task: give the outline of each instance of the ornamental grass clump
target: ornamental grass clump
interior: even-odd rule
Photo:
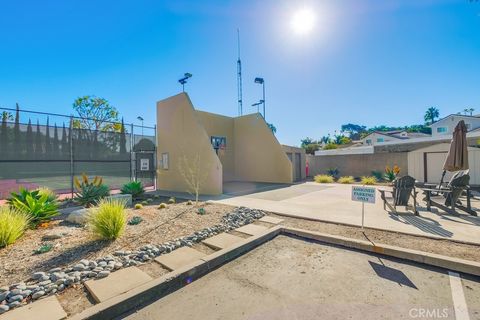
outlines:
[[[127,218],[125,211],[126,202],[119,199],[111,199],[107,198],[100,200],[97,208],[92,208],[88,220],[88,224],[93,232],[102,239],[109,240],[114,240],[121,236],[126,228]]]
[[[333,183],[334,181],[334,177],[330,175],[316,175],[314,178],[315,182],[320,183]]]
[[[338,183],[345,184],[351,184],[355,183],[355,178],[352,176],[343,176],[338,179]]]
[[[375,177],[371,176],[364,176],[362,177],[361,178],[361,183],[364,185],[375,185],[377,183],[377,179]]]
[[[6,247],[8,245],[12,244],[21,237],[29,225],[30,219],[28,215],[18,210],[4,206],[0,208],[0,248]]]

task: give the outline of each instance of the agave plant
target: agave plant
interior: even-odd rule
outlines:
[[[7,202],[11,207],[16,209],[24,213],[30,215],[32,223],[37,224],[43,221],[48,221],[53,217],[59,214],[58,209],[58,204],[56,199],[52,199],[49,195],[45,193],[41,193],[39,190],[29,191],[27,189],[21,188],[18,193],[12,193],[10,197]]]
[[[131,194],[133,199],[139,198],[145,191],[141,181],[132,181],[123,185],[121,189],[121,193],[124,194]]]
[[[83,173],[80,181],[76,176],[74,179],[74,184],[76,189],[75,196],[74,200],[81,205],[87,207],[94,205],[104,198],[109,195],[109,189],[107,185],[103,184],[103,178],[95,176],[92,182],[85,173]]]

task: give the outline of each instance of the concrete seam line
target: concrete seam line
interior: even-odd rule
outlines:
[[[283,227],[282,232],[284,233],[322,242],[365,251],[382,254],[384,255],[412,261],[434,266],[470,274],[480,276],[480,263],[431,253],[382,244],[373,245],[369,242],[321,233],[300,229]]]
[[[460,276],[458,273],[454,272],[448,271],[453,302],[454,306],[455,316],[456,320],[469,320],[468,308],[466,303]]]
[[[408,232],[391,230],[379,228],[377,227],[365,226],[365,229],[368,229],[398,234],[425,238],[433,240],[438,240],[449,241],[457,243],[476,246],[480,246],[480,242],[474,242],[463,240],[446,238],[438,236],[417,234],[412,232]],[[303,217],[285,213],[281,213],[269,210],[263,210],[263,211],[286,217],[303,220],[307,220],[325,223],[341,225],[342,226],[346,226],[351,227],[360,228],[362,226],[344,222],[337,222],[321,219],[310,217]]]
[[[117,296],[95,305],[73,316],[72,319],[78,320],[114,318],[145,303],[154,299],[158,299],[171,293],[170,290],[175,291],[186,285],[184,280],[199,279],[221,265],[237,258],[280,234],[282,230],[282,226],[275,226],[258,235],[247,238],[232,246],[213,253],[179,269],[172,271],[161,277],[157,278]]]

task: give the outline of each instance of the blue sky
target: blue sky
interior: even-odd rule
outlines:
[[[185,71],[194,74],[186,89],[198,109],[235,116],[237,112],[236,81],[236,28],[241,30],[245,106],[249,106],[261,97],[261,88],[252,81],[257,75],[265,78],[267,93],[267,121],[276,124],[278,139],[283,143],[297,145],[304,136],[318,138],[349,122],[366,125],[404,125],[423,122],[424,111],[429,106],[437,106],[443,116],[473,106],[480,114],[480,3],[467,0],[400,0],[288,1],[284,0],[198,1],[118,1],[48,1],[0,0],[0,107],[13,107],[17,101],[22,108],[70,114],[72,101],[78,96],[92,94],[106,98],[118,109],[127,121],[134,121],[139,114],[145,118],[145,124],[154,124],[156,101],[179,92],[181,88],[176,81]],[[315,24],[312,33],[301,35],[293,33],[290,22],[294,13],[302,7],[309,8],[315,13]]]

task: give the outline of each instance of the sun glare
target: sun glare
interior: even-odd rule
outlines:
[[[291,23],[293,29],[295,33],[303,35],[304,34],[308,34],[313,29],[315,21],[315,17],[314,13],[311,9],[305,8],[303,8],[294,13]]]

